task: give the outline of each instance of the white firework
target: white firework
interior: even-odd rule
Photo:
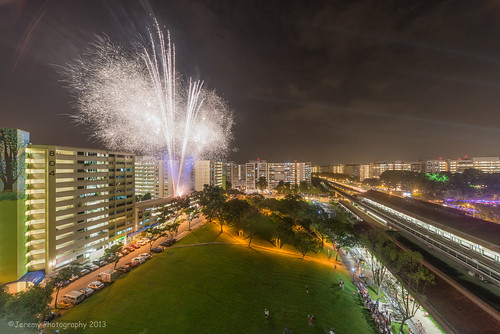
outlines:
[[[150,33],[145,43],[136,42],[126,47],[114,43],[107,37],[99,37],[87,54],[65,68],[64,74],[69,87],[76,97],[78,112],[74,119],[88,125],[92,135],[110,149],[134,152],[138,154],[164,156],[170,163],[170,174],[175,195],[179,193],[180,185],[187,171],[186,166],[188,160],[215,158],[222,158],[228,151],[232,136],[233,116],[226,102],[213,91],[205,89],[202,82],[189,79],[187,83],[183,83],[175,68],[175,48],[168,33],[166,41],[157,23],[154,32]]]

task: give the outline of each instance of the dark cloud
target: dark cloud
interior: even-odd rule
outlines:
[[[500,7],[493,1],[255,1],[9,1],[0,3],[0,98],[1,126],[22,128],[31,131],[34,142],[76,146],[99,146],[88,142],[84,129],[70,126],[71,100],[59,81],[56,65],[65,64],[85,50],[96,34],[106,34],[115,40],[125,42],[139,33],[144,33],[151,23],[150,10],[155,13],[162,25],[170,29],[176,45],[179,68],[184,75],[204,79],[208,86],[226,98],[235,110],[236,121],[234,146],[239,150],[230,157],[240,162],[258,157],[270,160],[311,160],[318,163],[396,159],[406,160],[444,156],[475,155],[499,155],[500,125],[499,101],[500,79]]]

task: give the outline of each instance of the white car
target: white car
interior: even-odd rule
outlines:
[[[148,253],[143,253],[139,255],[139,257],[144,258],[146,260],[150,259],[151,257],[152,256]]]
[[[104,284],[102,282],[98,281],[94,281],[90,283],[86,286],[97,291],[102,290],[100,289],[104,288]]]
[[[142,246],[146,245],[146,241],[142,240],[137,243],[141,246]]]
[[[141,264],[145,262],[146,261],[143,257],[139,256],[134,258],[133,257],[132,261],[137,262]]]

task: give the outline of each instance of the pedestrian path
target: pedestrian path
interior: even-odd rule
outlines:
[[[405,322],[409,327],[413,333],[424,334],[441,334],[443,333],[436,325],[422,310],[418,310],[415,316],[411,319]],[[356,262],[355,255],[346,251],[341,248],[340,255],[347,268],[351,274],[352,279],[354,284],[364,283],[366,280],[366,278],[374,280],[371,271],[365,268],[365,279],[360,279],[357,273],[356,268]],[[380,308],[384,310],[387,309],[392,309],[390,301],[389,303],[380,303]]]

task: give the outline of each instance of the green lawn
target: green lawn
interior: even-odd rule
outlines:
[[[362,306],[350,282],[349,274],[343,269],[333,270],[333,266],[311,259],[301,260],[299,254],[291,255],[257,247],[249,248],[243,245],[216,244],[181,248],[171,248],[121,278],[113,284],[64,314],[60,320],[61,324],[82,321],[88,324],[85,331],[68,329],[65,333],[256,333],[283,333],[283,327],[288,326],[294,334],[305,333],[324,333],[327,328],[334,326],[337,333],[376,333],[375,327],[368,313]],[[218,230],[217,226],[209,225],[193,232],[182,240],[178,245],[216,241],[230,242],[236,240],[225,233],[217,237]],[[106,328],[89,328],[91,321],[106,321]],[[307,314],[315,314],[316,327],[308,327]],[[345,290],[340,291],[338,287],[339,277],[346,281]],[[263,318],[266,307],[270,312],[270,319]],[[309,295],[305,290],[305,284],[309,287]]]

